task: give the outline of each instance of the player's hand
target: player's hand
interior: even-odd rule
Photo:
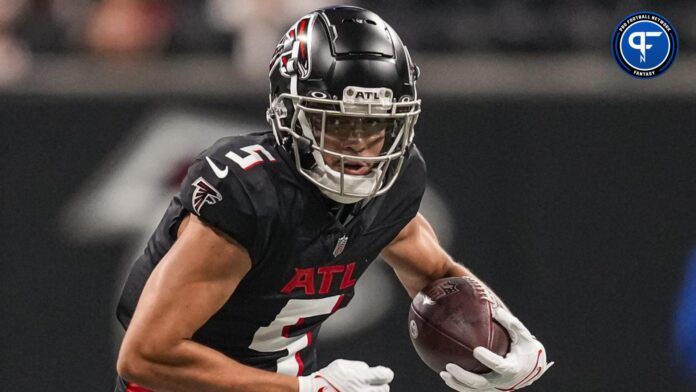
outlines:
[[[339,359],[333,362],[324,368],[308,376],[299,377],[299,392],[385,392],[389,391],[389,383],[393,380],[394,374],[391,369],[383,366],[370,367],[364,362]]]
[[[503,306],[498,305],[493,307],[493,317],[508,331],[511,341],[510,351],[504,358],[483,347],[476,347],[473,352],[474,357],[493,371],[485,374],[478,374],[467,371],[454,364],[446,364],[446,371],[441,372],[440,375],[448,386],[460,392],[514,391],[529,385],[538,379],[552,366],[553,362],[547,364],[545,348],[529,331],[524,325]]]

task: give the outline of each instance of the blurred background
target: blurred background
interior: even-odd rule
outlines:
[[[531,391],[696,391],[696,198],[696,3],[688,1],[427,1],[405,0],[385,2],[349,1],[377,12],[397,30],[422,72],[417,85],[424,105],[415,138],[429,165],[429,186],[423,208],[449,251],[491,285],[544,344],[556,365]],[[221,136],[268,129],[265,123],[268,60],[280,36],[303,13],[334,3],[322,0],[0,0],[0,162],[2,167],[0,297],[2,302],[0,384],[6,391],[108,391],[112,384],[120,331],[115,322],[115,304],[126,271],[158,221],[194,155]],[[321,332],[319,353],[322,364],[340,357],[387,365],[396,371],[393,391],[447,391],[443,383],[418,358],[410,344],[406,323],[409,299],[386,267],[375,262],[359,285],[357,299]],[[620,70],[611,56],[611,33],[622,18],[641,9],[658,12],[674,23],[682,44],[674,66],[662,76],[649,80],[635,79]]]

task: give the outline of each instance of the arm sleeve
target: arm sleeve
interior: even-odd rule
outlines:
[[[254,207],[243,186],[232,170],[223,178],[218,177],[203,157],[199,157],[189,168],[187,175],[182,183],[180,193],[181,201],[185,209],[199,217],[204,222],[218,229],[235,239],[251,253],[255,243],[257,228],[257,217]],[[221,162],[213,162],[220,166],[225,167]]]

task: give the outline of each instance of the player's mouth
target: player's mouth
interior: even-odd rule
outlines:
[[[365,175],[371,172],[373,164],[365,162],[346,161],[344,164],[344,168],[345,174],[354,175]],[[336,171],[340,172],[341,169],[340,160],[331,163],[330,166]]]

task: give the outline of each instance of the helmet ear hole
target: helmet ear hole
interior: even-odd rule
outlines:
[[[414,81],[419,79],[421,72],[420,68],[416,65],[414,65],[412,71],[413,75],[413,79]]]

